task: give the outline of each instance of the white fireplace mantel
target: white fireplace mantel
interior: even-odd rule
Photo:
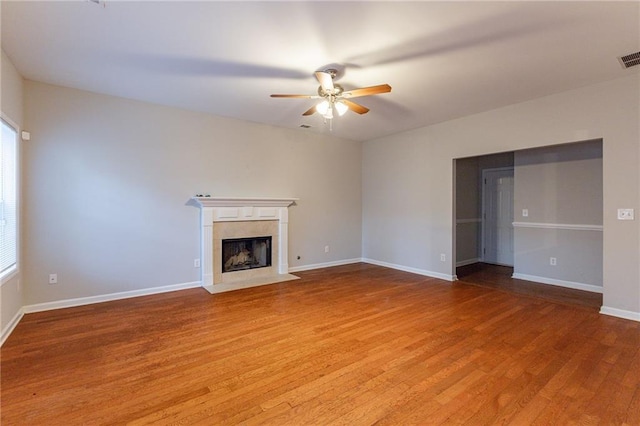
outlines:
[[[201,207],[215,208],[216,207],[288,207],[300,199],[297,198],[263,198],[241,197],[191,197]]]
[[[216,293],[256,285],[260,285],[258,280],[250,283],[225,284],[214,282],[214,261],[213,236],[213,227],[215,222],[229,222],[277,220],[279,243],[277,272],[279,276],[265,280],[264,284],[271,282],[277,282],[278,278],[285,280],[292,279],[292,276],[288,275],[288,207],[297,201],[297,198],[266,198],[244,197],[192,197],[193,201],[200,207],[201,213],[201,274],[202,286],[211,293]]]

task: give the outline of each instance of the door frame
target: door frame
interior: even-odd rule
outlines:
[[[514,178],[514,185],[515,183],[515,167],[501,167],[497,168],[492,168],[482,169],[481,178],[481,194],[480,194],[482,203],[481,204],[481,245],[480,250],[481,252],[479,257],[481,262],[485,262],[485,237],[486,239],[485,230],[486,209],[485,200],[485,195],[486,187],[485,182],[486,174],[488,173],[506,171],[511,171]],[[515,265],[503,265],[506,266],[512,267]],[[493,262],[491,264],[497,264],[499,263]]]

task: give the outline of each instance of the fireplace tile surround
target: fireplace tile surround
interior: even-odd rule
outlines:
[[[212,294],[296,279],[297,277],[288,273],[288,208],[298,199],[294,198],[199,197],[191,197],[200,209],[201,267],[201,285]],[[222,239],[268,236],[272,236],[272,262],[270,267],[222,273],[221,254]]]

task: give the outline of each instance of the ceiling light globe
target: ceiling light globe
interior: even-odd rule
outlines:
[[[344,102],[340,101],[339,101],[335,103],[335,105],[336,109],[339,115],[339,116],[343,116],[347,111],[348,109],[348,107]]]
[[[326,100],[322,100],[316,107],[316,111],[322,115],[324,116],[330,108],[329,102]]]

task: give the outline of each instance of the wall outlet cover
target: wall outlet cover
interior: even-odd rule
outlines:
[[[619,220],[634,220],[634,209],[618,209],[617,214],[618,221]]]

